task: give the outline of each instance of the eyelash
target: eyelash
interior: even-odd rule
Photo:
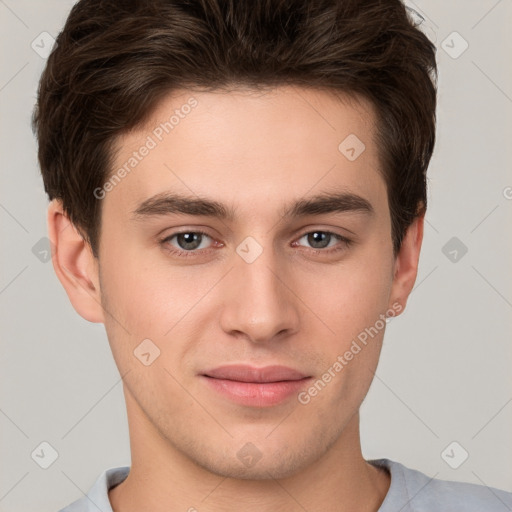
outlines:
[[[180,250],[173,247],[171,250],[169,247],[169,241],[180,234],[191,234],[189,233],[198,234],[213,239],[212,237],[205,232],[200,230],[185,230],[183,231],[175,232],[167,236],[159,242],[164,248],[164,249],[174,255],[180,257],[197,257],[200,251],[208,251],[212,248],[200,250],[197,249],[188,251]],[[340,247],[339,243],[335,248],[325,249],[320,249],[308,248],[309,252],[313,252],[315,254],[333,254],[345,250],[350,247],[353,241],[341,235],[330,231],[320,230],[313,230],[302,233],[298,238],[298,240],[309,234],[316,233],[320,233],[329,234],[335,237],[339,242],[343,242]]]

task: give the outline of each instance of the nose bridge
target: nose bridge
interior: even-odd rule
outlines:
[[[227,333],[237,331],[243,333],[252,341],[264,342],[273,338],[282,331],[294,331],[297,327],[298,315],[292,294],[284,282],[285,278],[280,274],[279,270],[283,262],[279,261],[269,238],[265,244],[259,243],[253,237],[248,237],[238,246],[234,255],[234,267],[229,277],[229,289],[221,318],[223,328]]]

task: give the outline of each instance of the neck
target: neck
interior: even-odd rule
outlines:
[[[255,480],[232,478],[217,474],[199,465],[176,448],[156,430],[133,400],[127,396],[127,405],[130,434],[131,457],[132,461],[129,475],[124,481],[109,492],[109,498],[114,512],[133,512],[143,510],[155,512],[231,512],[242,510],[249,512],[269,512],[277,510],[284,512],[295,512],[299,510],[318,510],[342,512],[354,511],[377,512],[389,488],[390,480],[388,473],[367,463],[361,455],[359,432],[359,415],[355,413],[335,443],[314,463],[288,477],[278,479],[272,478]]]

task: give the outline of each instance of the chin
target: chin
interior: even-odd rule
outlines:
[[[288,478],[306,468],[322,455],[323,447],[311,443],[306,452],[301,446],[287,446],[277,450],[272,446],[267,446],[259,450],[254,444],[247,442],[239,449],[232,451],[230,449],[224,450],[220,453],[214,453],[210,450],[206,459],[197,453],[192,457],[198,465],[210,472],[223,477],[247,480],[267,480]],[[232,456],[226,455],[232,452]]]
[[[270,480],[287,478],[292,476],[300,470],[305,462],[299,460],[297,464],[289,464],[277,460],[264,462],[261,460],[252,467],[245,467],[241,464],[215,464],[206,466],[205,469],[213,473],[223,477],[244,480]]]

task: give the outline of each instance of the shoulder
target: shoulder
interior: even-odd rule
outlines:
[[[115,467],[104,470],[85,495],[59,511],[60,512],[96,512],[100,510],[103,512],[112,512],[111,505],[108,496],[108,491],[115,486],[125,480],[128,475],[130,468],[129,466],[124,466],[120,467]]]
[[[437,479],[388,459],[380,459],[367,462],[388,469],[391,476],[391,486],[378,512],[395,512],[399,510],[404,512],[512,512],[512,493],[489,486]]]

